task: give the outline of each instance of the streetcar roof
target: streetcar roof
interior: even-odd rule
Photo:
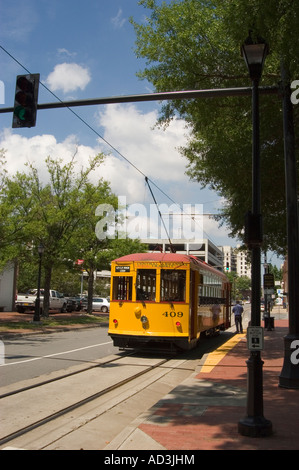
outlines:
[[[147,262],[153,262],[186,263],[191,264],[199,268],[208,270],[211,272],[227,279],[225,274],[192,255],[179,254],[175,253],[164,253],[157,252],[153,253],[135,253],[123,256],[112,261],[116,263],[121,262],[138,262],[142,261]]]

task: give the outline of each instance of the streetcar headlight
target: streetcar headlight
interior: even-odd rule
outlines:
[[[148,319],[144,314],[140,319],[142,324],[142,328],[145,329],[149,328],[149,323]]]

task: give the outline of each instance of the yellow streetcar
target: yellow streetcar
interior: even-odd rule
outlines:
[[[169,345],[182,349],[189,349],[195,346],[201,334],[213,334],[230,327],[230,299],[231,285],[225,275],[212,267],[192,256],[170,253],[139,253],[121,257],[112,262],[111,271],[110,317],[108,334],[113,338],[114,345],[124,349],[131,348],[148,348]]]

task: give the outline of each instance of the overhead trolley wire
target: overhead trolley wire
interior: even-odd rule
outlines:
[[[114,151],[117,153],[133,167],[141,174],[145,177],[146,175],[135,165],[130,161],[122,154],[95,129],[84,119],[69,106],[65,105],[64,107],[67,109],[74,115],[86,126],[102,140]],[[1,45],[0,44],[0,48],[7,54],[19,65],[29,74],[31,74],[31,72],[13,56]],[[39,80],[40,85],[44,87],[53,97],[57,99],[60,103],[65,104],[58,96],[47,87],[44,83]]]
[[[145,177],[145,180],[147,184],[154,201],[156,205],[158,213],[163,224],[164,229],[167,235],[168,240],[170,245],[170,251],[175,254],[175,250],[172,243],[163,218],[160,210],[154,195],[150,185],[147,177]]]
[[[40,85],[42,86],[54,97],[67,109],[74,115],[86,126],[104,142],[115,152],[122,158],[131,166],[145,178],[148,178],[155,187],[165,196],[174,203],[178,204],[170,198],[156,183],[146,176],[144,172],[141,170],[124,155],[106,139],[83,118],[69,106],[64,103],[59,97],[46,86],[43,82],[39,81]],[[0,48],[9,56],[21,67],[29,74],[31,73],[26,67],[11,54],[0,44]]]

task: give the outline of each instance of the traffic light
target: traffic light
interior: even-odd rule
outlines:
[[[16,82],[16,86],[14,104],[13,121],[12,126],[13,128],[30,127],[34,127],[36,122],[37,104],[38,98],[38,94],[39,82],[40,74],[29,74],[27,75],[21,75],[17,76]]]
[[[229,262],[226,262],[226,271],[229,271]]]

